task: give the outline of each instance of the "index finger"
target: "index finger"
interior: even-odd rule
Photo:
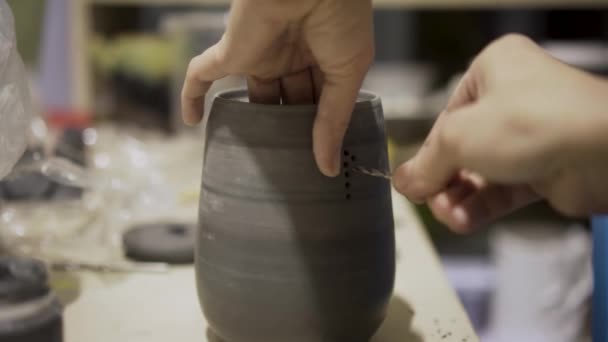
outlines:
[[[220,59],[218,57],[218,52],[221,42],[209,48],[200,55],[193,58],[189,64],[181,94],[182,118],[188,124],[193,125],[197,123],[201,120],[203,114],[204,108],[205,97],[213,82],[228,75],[223,69]]]
[[[321,172],[327,176],[333,177],[338,175],[340,171],[340,159],[343,139],[349,124],[362,81],[362,77],[352,77],[336,79],[327,75],[321,93],[318,109],[313,128],[313,150],[317,164]]]

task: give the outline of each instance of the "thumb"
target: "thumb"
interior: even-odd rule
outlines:
[[[327,75],[325,81],[320,97],[319,105],[313,128],[313,150],[316,162],[320,170],[324,175],[332,177],[337,176],[340,171],[340,158],[343,140],[345,134],[349,124],[354,106],[362,83],[362,77],[357,77],[333,78]]]
[[[439,116],[426,141],[415,156],[396,170],[393,176],[395,189],[413,201],[420,202],[442,191],[461,169],[468,169],[467,165],[469,156],[476,153],[476,133],[479,129],[478,125],[480,121],[489,116],[485,104],[481,102],[476,102],[452,112],[444,112]]]

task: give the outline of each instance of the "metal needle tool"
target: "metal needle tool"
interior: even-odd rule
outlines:
[[[371,168],[367,168],[359,165],[354,167],[353,166],[353,170],[362,174],[374,177],[378,177],[383,178],[390,180],[391,179],[391,175],[389,172],[385,172],[377,169]]]

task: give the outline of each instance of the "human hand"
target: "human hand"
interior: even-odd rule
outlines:
[[[204,107],[204,97],[213,82],[230,74],[247,76],[249,95],[251,102],[274,104],[284,103],[293,104],[319,103],[318,110],[313,129],[313,150],[319,170],[327,176],[336,176],[340,171],[340,155],[343,138],[364,77],[373,59],[374,50],[371,0],[300,0],[296,1],[266,0],[234,0],[226,33],[218,43],[193,59],[189,65],[182,93],[182,106],[183,118],[187,123],[194,124],[200,121]]]
[[[552,206],[566,215],[577,216],[608,211],[608,82],[563,64],[553,58],[527,38],[517,35],[508,35],[492,43],[477,56],[450,99],[445,111],[440,115],[424,145],[414,158],[398,168],[393,176],[396,189],[409,198],[417,202],[426,201],[437,218],[455,231],[466,232],[541,198],[547,199]]]

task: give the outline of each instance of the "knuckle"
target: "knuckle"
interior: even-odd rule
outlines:
[[[197,69],[199,69],[204,63],[206,59],[208,63],[210,60],[213,65],[219,66],[223,69],[228,69],[231,65],[235,64],[234,58],[227,50],[221,39],[220,42],[204,51],[200,54],[192,58],[188,65],[187,70],[187,75],[195,75]]]
[[[235,74],[245,74],[251,66],[247,64],[248,59],[248,55],[238,54],[234,53],[235,49],[231,47],[229,43],[223,38],[215,45],[212,51],[213,55],[210,57],[215,60],[215,64],[219,66],[228,73]]]
[[[187,82],[191,82],[198,81],[199,77],[199,70],[202,63],[203,58],[201,54],[197,56],[193,57],[188,64],[185,80]]]
[[[523,35],[515,33],[509,33],[495,40],[486,47],[478,57],[475,62],[478,64],[484,64],[493,62],[496,59],[504,58],[505,54],[514,51],[520,51],[522,48],[526,48],[536,44],[531,39]]]
[[[192,58],[188,64],[186,78],[192,78],[194,73],[196,69],[200,59],[200,55]]]
[[[214,58],[218,64],[228,67],[233,63],[233,58],[232,60],[231,55],[228,50],[228,49],[225,48],[224,44],[220,44],[218,43],[213,51],[213,55],[212,58]]]
[[[343,62],[332,67],[332,74],[336,77],[356,81],[363,78],[374,62],[375,56],[375,51],[373,46],[369,47],[366,47],[359,51],[352,54],[350,58],[345,59]]]
[[[497,44],[499,44],[511,47],[516,46],[528,45],[532,43],[533,41],[529,38],[524,35],[516,33],[509,33],[505,35],[504,35],[497,40]]]

